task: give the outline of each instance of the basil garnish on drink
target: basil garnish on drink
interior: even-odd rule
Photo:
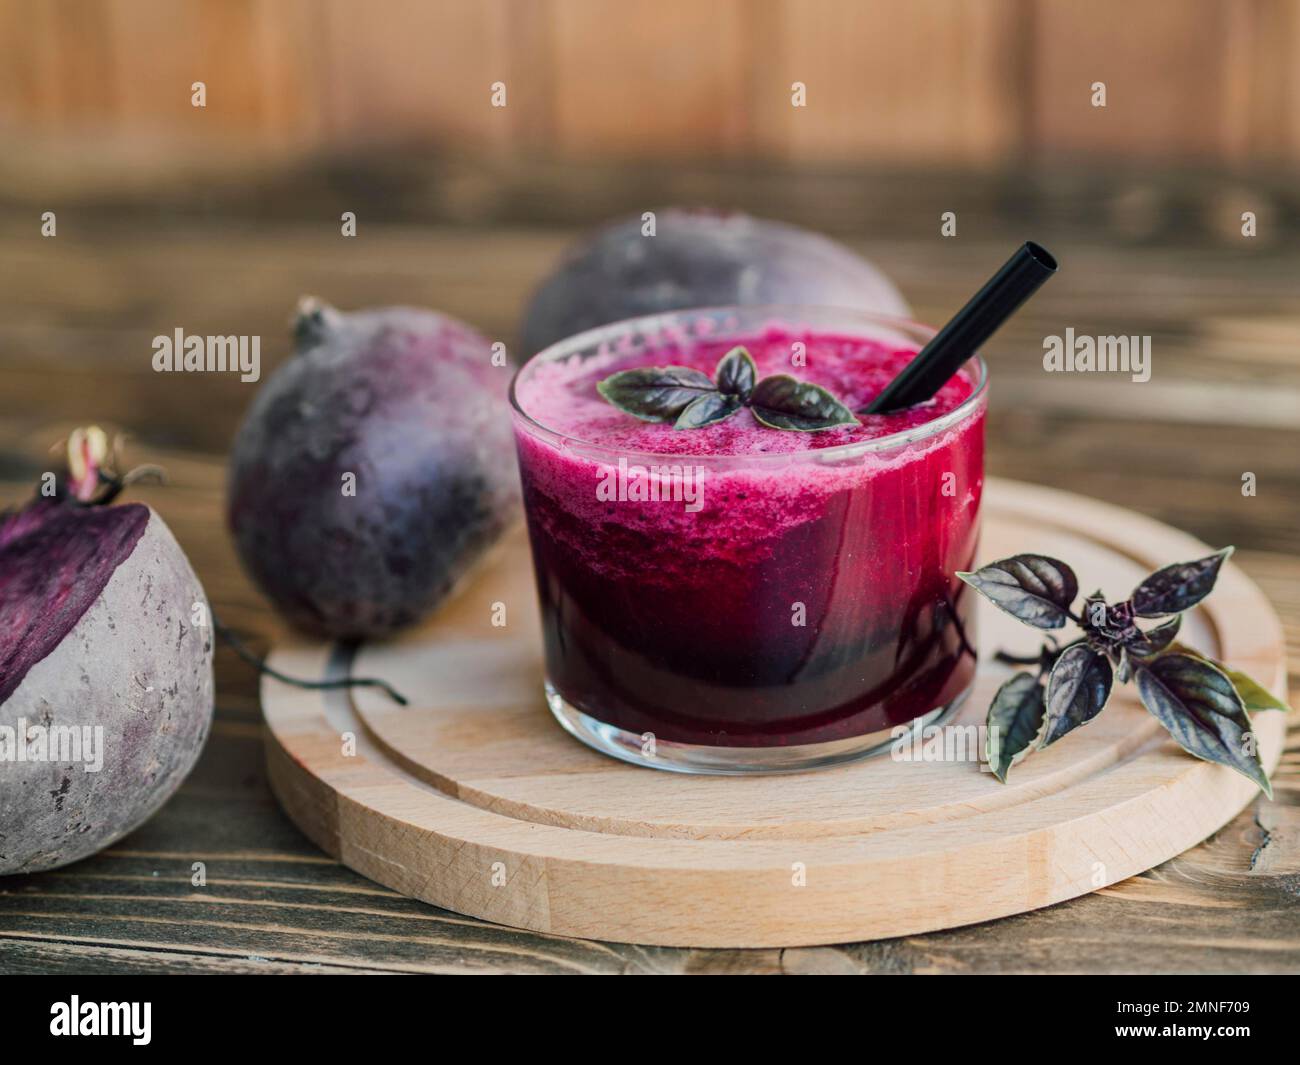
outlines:
[[[607,402],[639,419],[652,422],[673,422],[676,429],[697,429],[720,422],[748,407],[759,423],[770,428],[808,432],[859,424],[855,414],[826,388],[782,374],[759,379],[754,361],[746,349],[738,345],[721,358],[711,379],[701,371],[681,366],[651,367],[617,372],[599,382],[596,389]]]

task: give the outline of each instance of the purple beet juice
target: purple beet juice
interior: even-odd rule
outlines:
[[[517,446],[543,622],[548,699],[561,724],[595,747],[629,760],[666,768],[719,772],[800,768],[843,760],[887,744],[892,727],[937,715],[963,697],[974,677],[971,592],[953,574],[973,567],[983,480],[984,365],[975,359],[927,404],[892,415],[861,416],[859,425],[809,432],[765,428],[747,409],[720,423],[689,431],[639,420],[604,401],[595,385],[616,370],[680,364],[711,374],[720,357],[738,344],[748,348],[761,377],[782,372],[826,387],[854,411],[862,408],[914,355],[930,334],[908,323],[858,314],[747,308],[689,312],[637,320],[583,334],[541,353],[520,371],[513,389]]]

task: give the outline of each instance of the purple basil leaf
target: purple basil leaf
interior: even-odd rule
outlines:
[[[729,351],[718,363],[714,375],[718,391],[726,395],[736,396],[743,402],[748,401],[755,387],[757,379],[757,369],[753,359],[744,347],[738,346]]]
[[[1207,661],[1229,678],[1241,699],[1248,713],[1270,710],[1278,710],[1288,714],[1291,709],[1284,701],[1280,700],[1267,689],[1243,672],[1232,669],[1220,661],[1212,659],[1196,649],[1181,643],[1174,643],[1169,646],[1171,651],[1196,657]]]
[[[1120,658],[1116,671],[1116,678],[1121,683],[1127,683],[1132,680],[1133,661],[1126,649],[1121,649]]]
[[[1078,584],[1074,572],[1064,563],[1045,556],[1021,554],[991,563],[972,573],[960,572],[956,575],[970,585],[1007,613],[1030,625],[1042,629],[1061,628],[1069,619],[1068,609],[1077,594]]]
[[[1098,593],[1086,598],[1079,612],[1084,630],[1110,645],[1127,644],[1140,637],[1141,633],[1134,621],[1131,607],[1129,603],[1109,604]]]
[[[1147,578],[1135,589],[1130,598],[1135,615],[1144,618],[1155,618],[1180,613],[1193,607],[1208,595],[1213,588],[1222,564],[1231,554],[1234,548],[1228,547],[1219,552],[1191,562],[1173,564],[1157,571]]]
[[[1076,644],[1065,649],[1054,665],[1048,679],[1045,716],[1046,722],[1040,747],[1047,747],[1074,729],[1087,723],[1103,709],[1109,697],[1113,682],[1112,666],[1106,657],[1085,644]]]
[[[1259,759],[1255,741],[1243,700],[1226,674],[1206,659],[1190,654],[1172,653],[1163,655],[1137,670],[1136,681],[1142,701],[1184,750],[1200,759],[1229,766],[1256,783],[1267,796],[1272,796],[1271,786]]]
[[[859,424],[857,417],[829,391],[815,384],[800,381],[788,375],[772,375],[758,382],[750,397],[749,404],[756,419],[765,426],[776,429],[804,431],[808,432]]]
[[[742,407],[742,402],[737,396],[727,395],[717,392],[710,392],[695,398],[681,413],[673,426],[677,429],[696,429],[725,420],[739,411]]]
[[[699,397],[716,391],[712,380],[701,371],[681,366],[667,366],[636,369],[614,373],[597,384],[597,390],[604,399],[621,410],[643,420],[654,422],[675,421],[689,404]]]
[[[1136,636],[1130,636],[1125,642],[1126,649],[1130,655],[1139,658],[1150,657],[1168,648],[1177,635],[1181,626],[1181,616],[1177,615],[1145,632],[1138,630]]]
[[[1228,677],[1246,709],[1248,713],[1271,710],[1276,710],[1286,713],[1290,712],[1290,707],[1264,687],[1243,672],[1231,669],[1218,662],[1211,663]]]
[[[987,717],[986,755],[990,768],[999,781],[1005,782],[1009,768],[1029,753],[1036,741],[1044,720],[1045,702],[1043,686],[1035,675],[1027,672],[1019,672],[999,688],[992,701]]]

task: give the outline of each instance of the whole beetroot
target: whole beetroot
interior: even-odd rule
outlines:
[[[890,280],[873,265],[834,240],[798,227],[737,213],[671,208],[656,212],[654,236],[644,235],[641,216],[608,224],[571,247],[557,269],[538,288],[526,312],[522,330],[523,354],[528,357],[557,341],[587,329],[635,316],[705,306],[784,304],[840,307],[907,317],[910,309]]]
[[[90,505],[62,491],[57,498],[38,500],[22,510],[0,516],[0,874],[34,872],[67,864],[105,847],[141,824],[174,792],[191,769],[208,734],[213,710],[212,641],[206,597],[182,550],[161,518],[145,505]]]
[[[508,370],[494,363],[490,344],[469,326],[436,312],[394,307],[346,314],[313,300],[303,300],[295,326],[296,354],[261,388],[236,439],[230,464],[228,519],[241,560],[256,583],[288,620],[307,633],[344,639],[382,636],[426,616],[510,523],[519,493],[506,396]]]

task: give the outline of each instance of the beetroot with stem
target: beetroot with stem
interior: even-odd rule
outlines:
[[[212,645],[206,596],[180,547],[160,517],[143,504],[108,505],[125,481],[104,470],[104,436],[94,430],[72,436],[68,474],[58,482],[60,492],[0,517],[0,874],[37,871],[67,864],[103,848],[141,824],[173,793],[193,766],[208,732],[213,710]]]
[[[240,557],[255,582],[288,620],[306,632],[336,638],[381,637],[421,618],[437,605],[504,529],[516,511],[518,488],[506,395],[509,371],[493,362],[489,342],[465,324],[435,312],[400,307],[345,313],[313,300],[303,300],[295,326],[297,353],[262,386],[235,441],[230,466],[228,519]]]
[[[641,215],[612,223],[577,242],[533,296],[522,327],[523,355],[527,358],[551,344],[586,329],[642,315],[697,307],[765,304],[832,306],[907,317],[910,309],[890,280],[874,265],[828,237],[791,225],[760,219],[740,213],[670,207],[656,212],[656,235],[644,235]]]

